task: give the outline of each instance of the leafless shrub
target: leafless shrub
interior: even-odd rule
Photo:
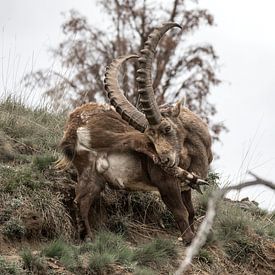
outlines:
[[[173,102],[183,96],[186,98],[186,104],[188,108],[198,114],[210,125],[213,138],[218,140],[220,132],[226,129],[223,123],[213,121],[212,117],[216,114],[216,108],[208,99],[212,87],[220,83],[215,70],[218,57],[211,45],[207,44],[189,45],[186,37],[203,25],[213,25],[215,19],[206,9],[187,9],[187,2],[194,1],[174,0],[168,4],[163,1],[156,2],[139,0],[121,1],[101,1],[97,2],[101,8],[102,16],[106,15],[110,20],[108,27],[104,29],[96,25],[90,25],[87,18],[74,10],[70,11],[62,26],[62,30],[65,37],[58,47],[51,51],[56,64],[60,65],[64,73],[54,70],[40,70],[25,77],[25,83],[29,86],[37,85],[46,90],[45,94],[49,96],[54,104],[59,107],[72,108],[91,101],[103,100],[104,89],[102,80],[105,72],[105,65],[110,63],[113,58],[130,53],[136,53],[143,48],[145,40],[154,27],[165,21],[173,21],[182,25],[182,34],[166,36],[161,42],[153,68],[153,85],[157,98],[158,104]],[[137,64],[125,69],[122,87],[130,101],[136,102],[136,91],[132,88],[136,78],[135,73]]]

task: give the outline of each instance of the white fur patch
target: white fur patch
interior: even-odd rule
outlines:
[[[97,172],[101,174],[105,172],[109,167],[109,164],[107,158],[104,156],[100,156],[96,161],[96,168]]]
[[[76,151],[90,151],[90,145],[91,139],[89,130],[85,127],[79,127],[77,130],[77,142]]]

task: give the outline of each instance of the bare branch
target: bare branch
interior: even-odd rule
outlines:
[[[212,227],[216,213],[217,209],[217,205],[218,201],[224,197],[227,192],[234,190],[240,190],[244,188],[260,184],[265,186],[275,191],[275,185],[271,182],[263,180],[258,177],[250,172],[256,179],[255,181],[244,182],[234,186],[229,186],[218,190],[213,192],[208,202],[208,206],[206,214],[204,219],[200,226],[199,225],[198,231],[190,246],[186,249],[186,255],[177,271],[176,270],[175,275],[179,275],[183,274],[187,270],[191,263],[193,258],[197,255],[200,249],[205,243],[208,235]]]

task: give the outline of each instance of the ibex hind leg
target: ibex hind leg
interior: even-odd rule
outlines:
[[[79,179],[76,189],[76,197],[75,202],[78,204],[79,208],[79,213],[81,217],[82,222],[84,222],[85,230],[85,239],[90,240],[88,239],[93,239],[93,235],[89,221],[89,213],[92,205],[96,197],[100,194],[104,187],[104,184],[102,179],[94,170],[86,168],[80,176]]]

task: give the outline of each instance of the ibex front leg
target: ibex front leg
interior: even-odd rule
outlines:
[[[181,194],[180,184],[178,179],[168,175],[164,172],[158,167],[154,165],[149,171],[152,183],[157,187],[161,195],[163,201],[167,207],[172,213],[174,216],[182,235],[183,242],[186,244],[189,244],[194,236],[194,234],[190,226],[189,221],[189,215],[188,210],[185,206],[182,199]]]

